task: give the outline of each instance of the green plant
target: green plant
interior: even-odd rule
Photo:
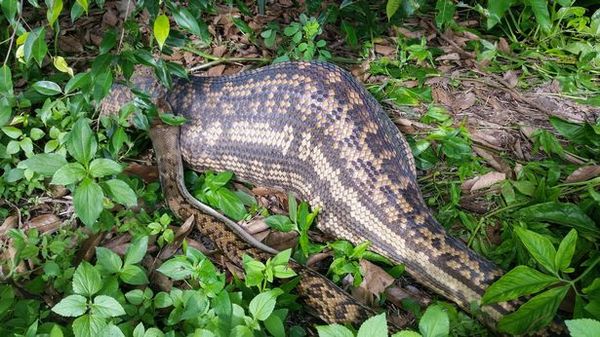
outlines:
[[[140,263],[146,253],[148,241],[148,237],[144,236],[132,241],[128,248],[123,261],[115,252],[103,247],[97,247],[96,250],[97,263],[103,273],[107,275],[114,275],[127,284],[136,285],[144,285],[148,283],[148,279],[145,270],[136,264]]]
[[[274,62],[280,62],[290,60],[303,60],[307,61],[313,59],[326,60],[331,58],[331,53],[326,50],[326,41],[321,39],[317,41],[317,37],[323,32],[320,21],[313,17],[309,17],[302,13],[299,18],[299,22],[294,22],[284,28],[283,35],[289,38],[289,44],[288,49],[283,51],[283,55],[279,56]],[[260,33],[264,39],[267,46],[273,45],[277,34],[277,29],[272,27]]]
[[[247,287],[257,286],[260,291],[264,291],[271,284],[272,284],[275,278],[282,279],[290,278],[296,276],[296,273],[288,265],[291,255],[291,248],[278,253],[274,257],[270,258],[264,263],[254,259],[248,255],[244,255],[243,260],[243,264],[245,275],[245,283]]]
[[[329,267],[329,271],[332,275],[332,279],[334,282],[338,282],[344,277],[349,274],[353,276],[353,284],[356,288],[361,284],[363,279],[360,264],[360,259],[365,259],[374,262],[378,262],[393,265],[390,261],[384,257],[376,253],[371,252],[367,250],[371,243],[367,241],[360,244],[355,247],[349,242],[344,240],[337,240],[339,241],[330,242],[327,246],[333,250],[334,258]]]
[[[147,225],[148,229],[150,229],[150,235],[159,235],[158,240],[158,244],[161,246],[173,243],[174,239],[174,232],[169,226],[172,220],[168,214],[162,214],[159,219],[152,222]]]

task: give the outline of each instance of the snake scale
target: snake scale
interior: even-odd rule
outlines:
[[[172,90],[167,91],[151,76],[138,76],[133,79],[133,85],[169,106],[173,113],[186,117],[186,123],[180,127],[178,142],[164,126],[153,129],[157,157],[178,155],[179,146],[184,162],[194,170],[233,171],[239,179],[292,192],[319,210],[318,227],[324,232],[357,244],[367,240],[372,243],[371,249],[397,263],[403,263],[411,277],[469,312],[473,302],[478,303],[487,287],[503,273],[492,263],[473,252],[461,241],[448,235],[434,218],[424,202],[417,184],[414,160],[407,142],[380,105],[351,74],[334,65],[320,62],[287,62],[229,76],[201,77],[175,81]],[[264,257],[266,252],[240,238],[212,214],[183,207],[182,190],[174,191],[177,174],[161,171],[161,180],[170,206],[181,216],[193,214],[203,225],[205,233],[233,258],[238,258],[245,252]],[[322,283],[324,278],[307,271],[299,290],[309,305],[314,306],[327,322],[344,322],[362,320],[370,314],[368,309],[355,304],[335,286]],[[135,96],[127,86],[115,85],[110,95],[102,104],[102,111],[116,111]],[[492,326],[503,316],[514,309],[513,303],[482,306],[481,320]],[[171,156],[170,166],[175,165]]]

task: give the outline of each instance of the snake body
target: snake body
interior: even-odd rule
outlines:
[[[174,83],[174,90],[166,91],[153,78],[141,76],[133,80],[136,86],[167,102],[173,112],[187,119],[180,131],[180,146],[184,161],[195,170],[232,170],[239,179],[264,186],[276,187],[293,192],[301,199],[307,200],[312,207],[320,209],[318,226],[322,231],[357,244],[367,240],[372,243],[371,249],[398,263],[403,263],[408,273],[421,283],[469,311],[473,302],[478,303],[486,288],[502,274],[500,269],[472,251],[461,241],[447,235],[442,226],[438,224],[425,204],[416,181],[414,162],[407,142],[376,100],[349,73],[334,65],[318,62],[293,62],[278,64],[230,76],[214,77],[192,77],[189,81],[181,80]],[[483,320],[491,325],[514,308],[510,303],[482,306]],[[103,105],[103,109],[114,109],[132,98],[131,92],[118,87]],[[226,243],[233,245],[229,249],[239,252],[234,243]]]

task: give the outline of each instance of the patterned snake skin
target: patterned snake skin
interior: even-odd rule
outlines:
[[[398,263],[405,264],[407,272],[421,283],[470,312],[472,302],[478,303],[486,288],[502,274],[499,268],[470,250],[460,241],[449,236],[433,217],[423,200],[417,183],[413,159],[406,141],[375,99],[347,72],[331,64],[315,62],[278,64],[231,76],[215,77],[192,77],[190,81],[177,81],[173,86],[176,90],[166,91],[150,76],[137,76],[133,84],[157,99],[164,99],[176,114],[184,116],[188,120],[180,129],[180,146],[184,161],[195,170],[232,170],[239,179],[261,185],[275,187],[294,192],[301,199],[307,200],[313,208],[319,207],[318,227],[326,233],[358,244],[366,240],[372,242],[371,249]],[[101,107],[105,111],[115,111],[134,96],[126,86],[117,85]],[[503,316],[514,309],[514,304],[505,303],[481,307],[481,320],[492,326]],[[238,252],[252,248],[235,237],[229,237],[222,242],[225,251]],[[343,317],[349,311],[332,301],[330,305],[324,303],[329,316]],[[209,216],[196,214],[209,224],[207,232],[218,231]],[[319,289],[310,287],[304,291],[319,297]]]

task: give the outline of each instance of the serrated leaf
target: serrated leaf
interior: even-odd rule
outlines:
[[[101,337],[125,337],[125,336],[119,327],[111,323],[105,327],[101,332]]]
[[[537,331],[551,322],[560,304],[569,290],[570,286],[566,285],[564,286],[550,289],[532,298],[524,304],[515,312],[503,317],[498,324],[499,331],[516,335],[520,335],[529,332]]]
[[[123,170],[120,164],[112,160],[104,158],[99,158],[93,160],[90,164],[89,168],[90,172],[93,177],[102,177],[110,175],[114,175],[119,173]]]
[[[102,283],[100,274],[92,265],[85,261],[82,261],[75,271],[73,275],[72,287],[74,292],[81,295],[85,296],[90,297],[97,293],[102,287]]]
[[[555,274],[557,272],[554,261],[555,261],[556,251],[552,243],[547,237],[532,231],[521,228],[516,228],[515,231],[517,235],[533,258],[543,267],[548,271]]]
[[[28,159],[22,162],[27,168],[35,172],[45,176],[52,176],[56,171],[68,163],[67,162],[63,155],[52,153],[43,153],[41,154],[36,154]]]
[[[142,236],[132,241],[127,250],[125,257],[124,264],[127,265],[132,265],[141,262],[146,253],[147,249],[148,241],[148,236]]]
[[[337,324],[330,324],[332,325],[320,326],[316,326],[319,337],[354,337],[353,333],[347,328],[341,325]]]
[[[94,298],[93,303],[91,307],[91,314],[99,317],[106,318],[117,317],[125,314],[124,310],[120,303],[115,299],[109,296],[103,295],[99,295]]]
[[[104,194],[100,186],[95,182],[89,179],[84,179],[76,188],[74,193],[73,200],[76,213],[82,222],[87,226],[91,226],[95,223],[103,209],[103,204]]]
[[[98,337],[101,331],[105,328],[106,324],[105,319],[98,317],[94,315],[87,314],[74,320],[72,324],[73,333],[77,337]]]
[[[448,314],[441,306],[437,305],[433,305],[428,307],[426,311],[421,318],[419,322],[419,329],[421,333],[424,337],[444,337],[449,335],[449,321]]]
[[[38,81],[33,84],[33,88],[38,92],[41,94],[48,96],[52,96],[61,93],[62,91],[59,85],[51,81]]]
[[[170,259],[162,264],[157,270],[167,276],[174,280],[183,280],[192,275],[193,269],[191,265],[188,261],[184,260],[174,259]]]
[[[363,322],[359,329],[356,337],[388,337],[388,329],[387,322],[385,314],[380,314],[370,318]]]
[[[108,193],[113,200],[125,206],[132,207],[137,205],[137,196],[128,184],[123,181],[119,179],[109,179],[111,180],[104,181],[103,184],[105,186]]]
[[[75,295],[70,295],[64,298],[58,303],[52,307],[52,311],[64,317],[78,317],[84,314],[87,310],[87,299],[81,295],[73,294]]]
[[[96,247],[96,257],[97,263],[103,267],[105,271],[112,274],[117,273],[121,270],[123,263],[120,257],[115,253],[111,250],[103,247]]]
[[[276,295],[271,291],[265,292],[259,294],[252,299],[249,305],[249,310],[252,316],[256,319],[262,321],[266,320],[270,316],[274,309],[276,302]]]
[[[595,337],[600,336],[600,321],[595,320],[587,318],[583,319],[566,320],[565,323],[570,333],[570,337]]]
[[[482,299],[482,304],[488,304],[512,300],[524,295],[532,294],[542,290],[559,281],[556,277],[547,275],[527,266],[517,266],[488,287]]]
[[[287,216],[281,215],[272,215],[264,219],[265,223],[271,228],[277,231],[284,232],[289,232],[295,228],[295,226]]]
[[[52,178],[51,184],[60,185],[69,185],[81,181],[86,175],[86,170],[81,164],[77,163],[68,163],[57,170],[54,174]]]
[[[560,244],[555,257],[555,268],[558,270],[563,271],[567,269],[570,264],[575,251],[577,240],[577,231],[573,228],[563,239]]]
[[[136,265],[124,265],[124,266],[120,274],[120,277],[122,281],[128,284],[135,285],[144,285],[149,283],[149,281],[146,274],[142,268]]]
[[[167,16],[161,13],[156,19],[154,23],[153,30],[154,35],[158,43],[161,50],[169,34],[170,30],[170,24],[169,20]]]

